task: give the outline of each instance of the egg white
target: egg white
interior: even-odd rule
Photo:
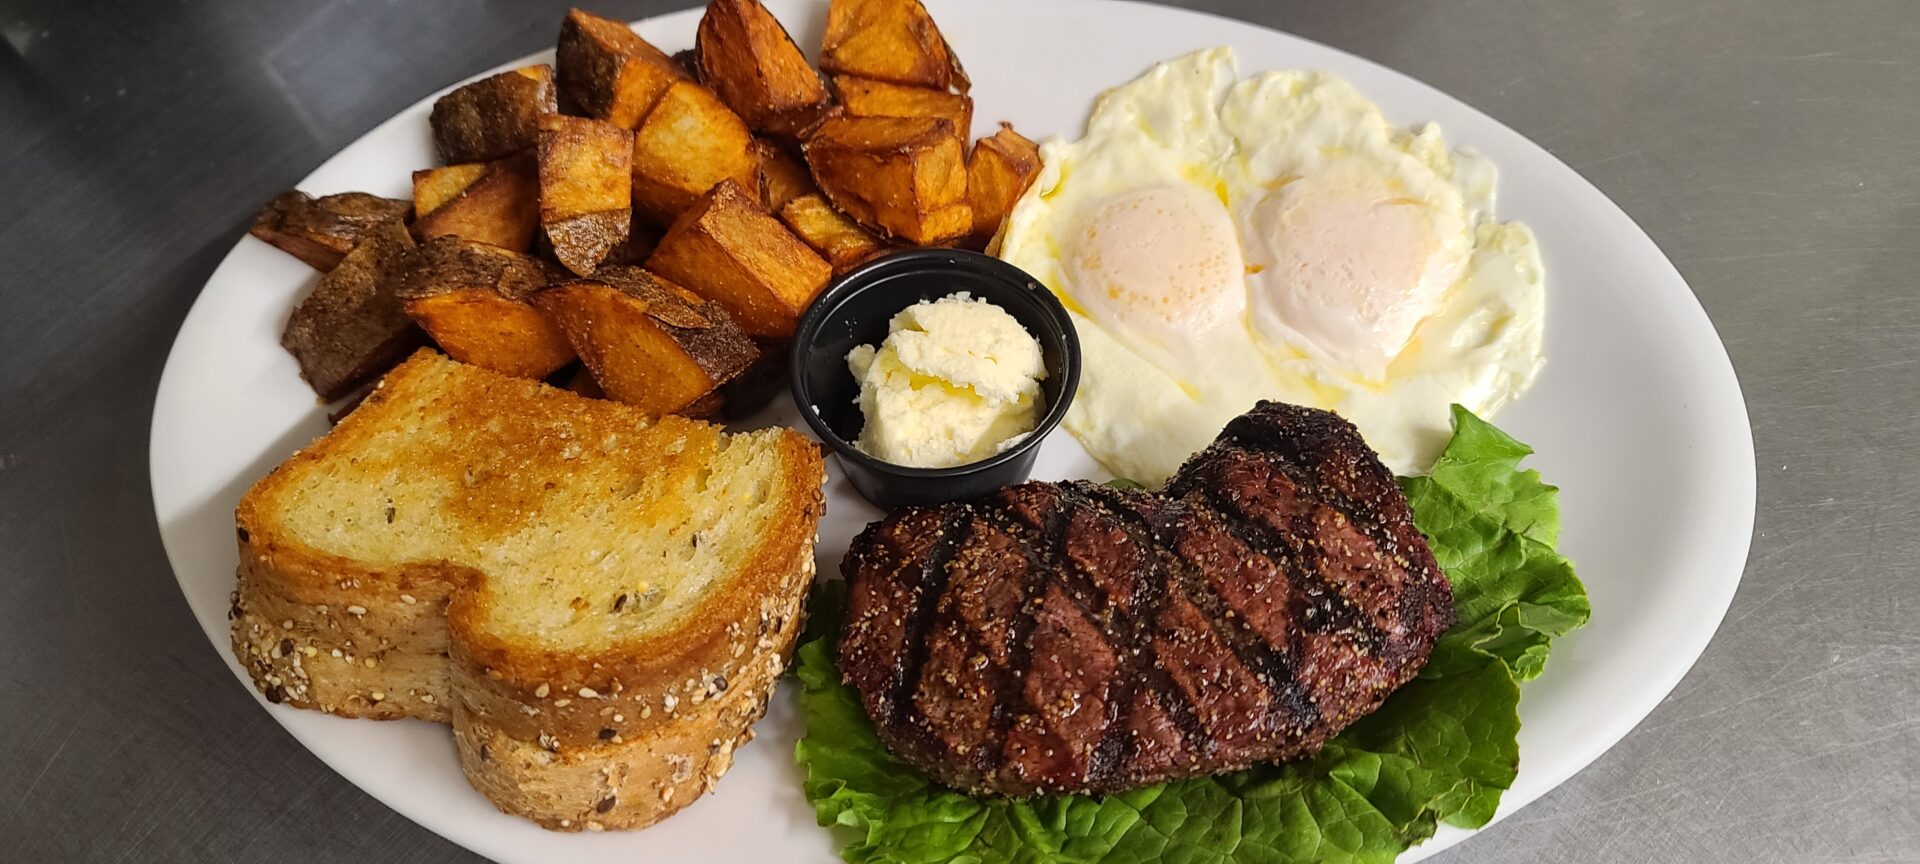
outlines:
[[[1544,279],[1537,246],[1525,225],[1493,221],[1495,170],[1485,159],[1451,149],[1435,126],[1401,130],[1345,81],[1321,72],[1271,72],[1241,80],[1232,50],[1218,47],[1169,61],[1100,97],[1079,141],[1044,141],[1042,172],[1009,215],[998,254],[1048,285],[1069,308],[1083,345],[1082,383],[1064,425],[1109,471],[1144,482],[1161,483],[1231,419],[1265,398],[1335,410],[1354,422],[1390,468],[1403,474],[1427,470],[1450,435],[1448,406],[1456,402],[1487,417],[1528,388],[1543,364]],[[1363,225],[1419,241],[1371,247],[1368,232],[1334,231],[1302,248],[1300,236],[1276,237],[1271,217],[1292,191],[1307,219],[1356,195],[1391,195],[1391,204],[1407,208]],[[1314,280],[1302,259],[1365,288],[1371,273],[1415,274],[1429,297],[1345,295]],[[1156,208],[1147,219],[1125,208],[1138,202]],[[1233,243],[1220,240],[1225,222],[1234,226]]]

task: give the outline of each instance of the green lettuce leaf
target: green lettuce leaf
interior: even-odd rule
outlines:
[[[1289,862],[1386,862],[1432,835],[1439,822],[1474,828],[1489,822],[1518,768],[1519,682],[1540,674],[1553,640],[1586,622],[1587,600],[1569,562],[1554,551],[1558,531],[1557,491],[1517,465],[1531,450],[1456,406],[1454,438],[1430,476],[1401,479],[1416,517],[1453,584],[1460,622],[1440,640],[1422,674],[1396,692],[1378,711],[1351,726],[1311,759],[1208,778],[1195,778],[1104,797],[1054,796],[1018,801],[972,797],[941,787],[885,750],[852,690],[841,682],[832,657],[844,604],[844,584],[829,582],[818,591],[796,665],[806,732],[795,752],[806,773],[804,789],[822,825],[834,826],[845,841],[841,855],[855,864],[1098,862],[1102,864],[1285,864]]]

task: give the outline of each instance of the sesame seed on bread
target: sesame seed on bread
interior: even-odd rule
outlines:
[[[824,477],[819,450],[790,428],[731,434],[707,423],[676,417],[651,419],[635,409],[468,366],[425,349],[390,372],[368,399],[328,434],[254,485],[236,511],[241,558],[232,614],[234,651],[269,701],[346,716],[451,722],[466,775],[503,810],[560,830],[639,828],[667,816],[712,787],[764,709],[792,648],[807,587]]]

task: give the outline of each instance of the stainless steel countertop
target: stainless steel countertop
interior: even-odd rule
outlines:
[[[1491,0],[1268,3],[1222,0],[1192,5],[1301,34],[1389,65],[1455,94],[1552,150],[1620,203],[1675,260],[1721,331],[1747,394],[1759,453],[1759,517],[1748,573],[1718,636],[1675,693],[1620,745],[1555,792],[1439,859],[1448,862],[1920,861],[1920,388],[1920,3],[1907,0],[1525,3]],[[57,3],[0,1],[0,534],[0,858],[19,861],[472,861],[474,857],[386,809],[325,768],[255,706],[189,616],[161,549],[148,495],[146,433],[158,373],[175,330],[203,282],[261,204],[376,123],[440,85],[549,43],[565,3]],[[694,1],[606,2],[598,10],[636,19]]]

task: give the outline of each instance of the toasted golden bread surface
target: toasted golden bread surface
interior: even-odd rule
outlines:
[[[694,799],[726,767],[712,741],[741,741],[792,646],[800,600],[810,579],[823,476],[819,451],[791,429],[728,435],[710,424],[673,417],[652,420],[634,409],[479,369],[424,350],[391,372],[376,392],[329,434],[255,485],[237,509],[241,562],[232,618],[235,650],[269,700],[351,716],[414,717],[452,723],[464,731],[462,767],[501,808],[558,828],[638,827],[663,817]],[[620,797],[620,777],[667,785]]]

